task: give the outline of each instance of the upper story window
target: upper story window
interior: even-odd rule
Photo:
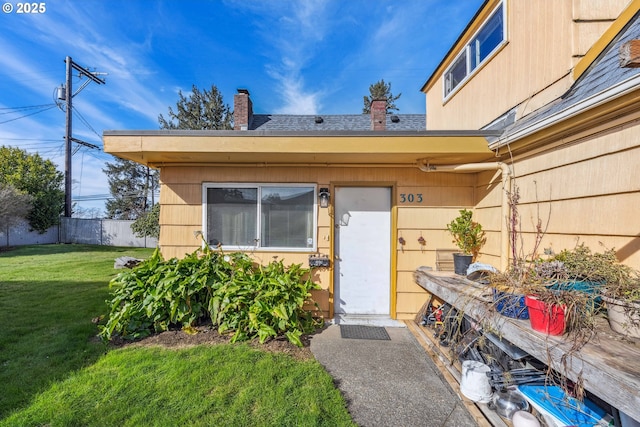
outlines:
[[[212,184],[204,184],[204,199],[206,242],[213,246],[222,245],[223,247],[239,249],[294,250],[306,251],[315,249],[316,223],[315,186],[306,184]]]
[[[492,13],[485,23],[484,23],[448,69],[444,72],[444,98],[448,97],[456,88],[459,84],[468,78],[479,65],[480,65],[495,51],[506,41],[506,31],[503,2]]]

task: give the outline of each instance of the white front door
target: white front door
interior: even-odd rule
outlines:
[[[335,213],[334,224],[335,228],[334,309],[336,314],[357,315],[390,315],[391,223],[391,188],[383,187],[335,187]]]

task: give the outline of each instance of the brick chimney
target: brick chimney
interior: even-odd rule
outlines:
[[[636,68],[640,67],[640,40],[636,39],[628,41],[620,46],[619,51],[619,56],[620,66],[630,68]]]
[[[386,130],[386,99],[374,99],[371,103],[370,109],[371,123],[371,129],[374,131],[382,131]]]
[[[234,130],[248,130],[252,120],[253,115],[252,106],[252,102],[250,98],[249,91],[246,89],[237,89],[238,93],[234,95],[234,110],[233,114],[234,118]]]

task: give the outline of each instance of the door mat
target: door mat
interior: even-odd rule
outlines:
[[[346,339],[356,339],[379,340],[391,340],[385,328],[383,327],[379,327],[359,325],[340,325],[341,338]]]

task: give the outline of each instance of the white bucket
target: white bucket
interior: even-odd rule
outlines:
[[[603,298],[607,303],[607,309],[608,319],[611,329],[616,332],[633,338],[640,338],[640,328],[636,323],[640,321],[640,317],[637,312],[640,308],[637,304],[630,304],[603,296]]]
[[[473,401],[487,403],[491,400],[492,394],[492,390],[487,373],[490,372],[490,368],[484,363],[472,360],[468,360],[462,362],[462,372],[460,384],[460,390],[463,395]]]
[[[512,417],[512,421],[513,427],[540,427],[541,425],[535,416],[528,412],[524,411],[516,411]]]

